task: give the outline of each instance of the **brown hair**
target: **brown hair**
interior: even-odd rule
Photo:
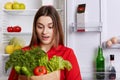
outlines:
[[[51,17],[51,18],[53,22],[54,34],[55,42],[53,46],[56,46],[56,48],[59,44],[64,45],[64,38],[62,26],[59,14],[58,13],[54,7],[52,6],[42,6],[37,12],[34,18],[33,27],[33,29],[31,41],[29,45],[30,47],[36,44],[36,45],[40,44],[40,41],[37,34],[36,29],[36,23],[39,17],[43,16],[47,16]]]

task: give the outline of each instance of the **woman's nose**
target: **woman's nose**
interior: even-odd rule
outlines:
[[[44,34],[47,33],[47,28],[44,28],[43,31]]]

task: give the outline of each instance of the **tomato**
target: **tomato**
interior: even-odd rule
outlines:
[[[47,70],[45,66],[37,66],[34,70],[34,75],[39,76],[40,75],[47,74]]]
[[[8,32],[13,32],[13,27],[12,26],[8,26],[7,29]]]
[[[13,29],[14,32],[21,32],[21,27],[19,26],[14,26]]]

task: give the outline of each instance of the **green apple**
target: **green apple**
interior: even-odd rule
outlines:
[[[4,8],[8,10],[12,10],[12,4],[14,3],[10,2],[6,2],[8,3],[5,3]]]
[[[13,9],[20,9],[19,3],[18,2],[14,2],[12,6]]]
[[[19,3],[20,10],[21,9],[23,9],[23,11],[26,7],[24,3]]]

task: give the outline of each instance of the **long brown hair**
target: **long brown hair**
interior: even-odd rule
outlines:
[[[36,44],[37,45],[41,44],[40,43],[40,41],[37,34],[36,29],[36,23],[39,17],[43,16],[47,16],[51,17],[51,18],[53,22],[54,34],[55,42],[53,46],[56,46],[56,48],[59,44],[64,45],[64,38],[62,26],[59,14],[58,13],[54,7],[52,6],[42,6],[37,12],[34,18],[33,27],[32,36],[31,41],[29,45],[30,47]]]

